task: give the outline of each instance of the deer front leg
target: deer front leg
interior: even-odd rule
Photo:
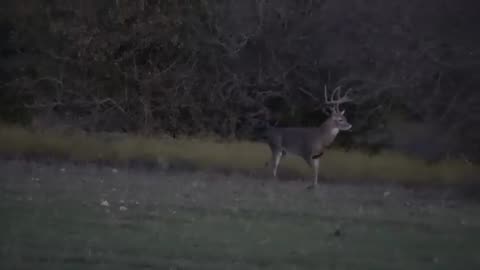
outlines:
[[[313,187],[316,187],[318,183],[319,166],[319,158],[316,158],[314,159],[313,160],[314,177],[313,182]]]
[[[313,184],[307,187],[309,189],[313,189],[317,187],[318,183],[319,168],[320,162],[320,158],[323,154],[323,152],[319,154],[312,155],[310,159],[310,164],[313,169],[314,174],[313,179]]]

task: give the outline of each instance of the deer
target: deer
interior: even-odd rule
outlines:
[[[313,189],[317,187],[320,164],[320,159],[329,146],[332,144],[340,131],[347,131],[351,130],[352,126],[347,120],[345,116],[345,110],[340,110],[340,104],[353,101],[348,95],[352,89],[347,90],[342,97],[340,93],[341,86],[335,88],[328,99],[327,88],[325,85],[324,90],[324,99],[325,101],[323,111],[329,116],[319,127],[267,127],[262,136],[270,148],[272,156],[270,160],[273,177],[277,179],[277,172],[281,159],[288,153],[294,154],[304,159],[309,166],[313,169],[313,181],[311,185],[307,186],[307,189]]]

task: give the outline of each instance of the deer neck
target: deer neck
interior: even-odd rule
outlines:
[[[332,119],[329,118],[329,119],[324,122],[320,128],[321,128],[321,130],[323,138],[323,142],[325,146],[327,146],[331,144],[333,142],[340,131],[340,130],[335,124]]]

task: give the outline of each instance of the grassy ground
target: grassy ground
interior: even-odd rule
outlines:
[[[116,138],[109,136],[88,136],[76,133],[65,135],[53,132],[46,132],[32,131],[24,128],[7,126],[0,126],[0,154],[19,157],[32,156],[52,156],[62,159],[80,161],[105,161],[121,163],[127,163],[133,161],[140,161],[166,168],[179,166],[183,168],[212,169],[218,169],[249,172],[256,171],[265,171],[264,167],[265,163],[271,156],[267,145],[260,143],[240,141],[221,142],[210,138],[195,139],[189,138],[172,139],[167,137],[159,138],[149,138],[134,136],[128,136]],[[430,165],[424,162],[394,153],[383,153],[376,155],[369,155],[356,151],[347,152],[336,149],[330,149],[322,158],[321,173],[325,180],[336,180],[347,179],[351,181],[377,180],[384,181],[393,181],[409,183],[432,183],[436,184],[457,183],[464,181],[472,181],[476,175],[480,175],[480,167],[458,160],[450,160]],[[291,178],[306,177],[311,178],[311,169],[299,158],[288,154],[286,158],[282,163],[280,175],[287,175]]]
[[[203,172],[175,173],[157,170],[124,169],[65,163],[44,164],[9,161],[0,163],[0,269],[437,269],[480,269],[478,251],[480,247],[480,204],[459,200],[449,191],[410,191],[395,185],[372,185],[322,184],[317,191],[305,191],[305,184],[293,181],[276,183],[272,180],[262,181],[235,174],[228,176]]]

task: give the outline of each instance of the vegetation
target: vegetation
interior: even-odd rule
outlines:
[[[86,0],[62,1],[8,0],[2,2],[0,28],[0,120],[31,124],[41,129],[61,123],[90,131],[119,131],[147,134],[164,133],[175,136],[211,133],[224,137],[247,138],[259,124],[317,126],[325,117],[321,111],[323,85],[333,88],[339,85],[353,88],[356,103],[346,107],[348,116],[354,127],[353,132],[343,138],[343,145],[409,150],[433,160],[454,156],[476,161],[480,159],[479,88],[480,41],[476,26],[480,24],[475,0],[456,1],[418,0],[403,2],[350,0],[276,1],[253,0],[233,1],[162,0],[158,1],[102,1]],[[409,123],[414,123],[422,127],[418,134],[410,136],[407,129],[390,129],[391,117],[398,117]],[[400,136],[403,143],[394,140]]]
[[[33,131],[25,128],[8,126],[1,126],[0,131],[0,153],[15,157],[28,157],[32,156],[53,157],[69,160],[90,162],[95,161],[105,161],[124,165],[140,161],[160,168],[179,167],[184,168],[215,169],[249,172],[255,172],[264,171],[266,176],[270,174],[269,169],[265,168],[265,164],[270,158],[270,151],[265,143],[219,139],[213,137],[195,138],[173,138],[169,137],[157,138],[128,135],[114,136],[89,135],[80,133],[62,134],[52,131]],[[352,150],[348,152],[340,149],[331,149],[322,160],[322,175],[328,179],[340,180],[353,179],[360,181],[374,180],[440,184],[449,183],[459,183],[472,180],[480,172],[479,167],[461,160],[446,160],[432,165],[421,160],[390,152],[385,152],[374,155],[370,155],[364,152]],[[280,171],[290,171],[290,175],[307,176],[311,175],[311,169],[299,158],[287,155],[286,162],[282,164]]]

